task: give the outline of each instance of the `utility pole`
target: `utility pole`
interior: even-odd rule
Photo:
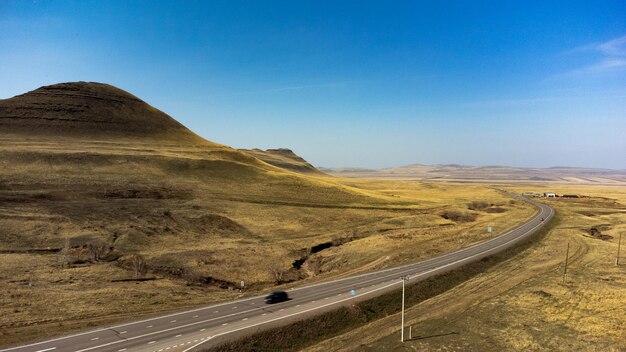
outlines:
[[[401,276],[402,282],[402,298],[401,319],[401,342],[404,342],[404,337],[405,317],[404,313],[405,307],[405,282],[410,277],[406,276]]]
[[[567,271],[568,264],[569,252],[570,244],[568,241],[567,248],[565,262],[565,266],[563,276],[563,284],[565,284]]]
[[[621,241],[623,233],[620,233],[620,238],[619,236],[618,244],[616,260],[616,266],[619,266],[620,253]]]

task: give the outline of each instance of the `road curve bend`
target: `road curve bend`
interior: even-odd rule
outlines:
[[[262,296],[257,296],[143,320],[135,321],[5,349],[0,352],[110,352],[187,352],[197,348],[215,345],[227,339],[246,335],[268,327],[284,324],[336,308],[342,304],[351,304],[400,287],[401,283],[400,277],[408,277],[409,282],[415,282],[437,274],[443,273],[502,251],[533,235],[553,218],[554,210],[547,205],[524,199],[537,207],[539,211],[534,217],[511,230],[473,245],[429,259],[410,264],[288,290],[290,301],[266,306]]]

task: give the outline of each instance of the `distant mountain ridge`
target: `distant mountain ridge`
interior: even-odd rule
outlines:
[[[503,181],[526,182],[536,182],[541,181],[574,183],[581,184],[592,184],[621,185],[626,183],[626,170],[619,170],[571,167],[527,168],[494,165],[490,166],[472,166],[452,164],[442,165],[432,165],[413,164],[394,168],[370,169],[348,168],[319,168],[325,172],[336,176],[347,177],[366,178],[444,181],[485,182]]]

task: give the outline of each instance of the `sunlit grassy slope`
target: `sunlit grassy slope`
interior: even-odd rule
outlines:
[[[484,239],[486,226],[493,226],[498,233],[529,217],[535,210],[483,185],[433,184],[405,181],[382,182],[331,177],[317,172],[293,172],[307,163],[297,156],[273,155],[284,167],[273,166],[245,152],[202,139],[165,114],[129,94],[111,86],[93,83],[73,83],[44,87],[16,98],[0,101],[0,345],[162,311],[203,304],[268,290],[275,286],[309,282],[412,261]],[[157,280],[137,282],[115,281],[135,278],[129,259],[137,253],[145,258],[148,277]],[[97,259],[90,251],[94,244],[102,244],[106,250]],[[462,221],[443,217],[451,211],[466,215]],[[473,201],[485,202],[486,208],[470,210],[467,205]],[[237,291],[240,280],[247,282],[244,292]],[[311,248],[324,243],[320,252]]]
[[[543,199],[557,210],[554,227],[545,237],[521,254],[442,294],[408,309],[406,317],[408,325],[412,326],[415,339],[401,344],[399,340],[399,318],[397,314],[310,347],[305,351],[447,351],[451,350],[512,351],[626,351],[626,255],[623,248],[626,237],[626,189],[622,187],[602,187],[596,186],[574,187],[565,185],[545,187],[535,186],[509,187],[514,192],[533,190],[586,196],[578,199]],[[620,233],[622,237],[621,266],[614,265]],[[564,264],[568,242],[570,246],[568,275],[563,283]]]

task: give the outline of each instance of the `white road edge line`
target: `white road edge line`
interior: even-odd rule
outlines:
[[[214,305],[152,318],[122,324],[98,329],[34,343],[0,350],[0,352],[4,352],[43,344],[70,338],[122,327],[165,318],[210,309],[221,306],[229,305],[252,300],[263,298],[263,295],[243,299],[236,301],[226,302]],[[366,273],[346,278],[323,282],[307,286],[305,286],[289,289],[292,291],[349,280],[365,276],[383,273],[389,271],[407,268],[420,263],[418,262],[392,268],[384,269],[379,271]],[[538,218],[541,213],[541,210],[537,215],[519,226],[497,236],[484,241],[477,242],[467,247],[461,248],[455,251],[443,255],[448,255],[468,249],[502,237],[520,228]],[[488,251],[504,246],[520,238],[517,237],[490,249]],[[525,234],[544,224],[543,220],[525,232]],[[75,352],[80,352],[90,350],[96,348],[106,346],[103,345],[81,350]],[[456,263],[460,261],[456,261],[447,265],[427,271],[437,270]],[[549,218],[553,214],[553,209],[549,206],[549,214],[545,217]],[[56,349],[56,347],[52,347],[54,348],[41,350],[36,352],[42,352]],[[529,202],[541,209],[541,206],[534,202]],[[483,253],[479,253],[464,259],[472,258]],[[375,292],[377,289],[367,293]],[[168,329],[160,332],[163,332],[172,329]],[[437,257],[428,259],[428,260],[437,258]],[[186,325],[180,326],[185,327]]]
[[[187,352],[192,350],[196,347],[208,341],[214,337],[212,336],[210,336],[208,337],[202,341],[182,351],[183,352]]]
[[[158,331],[156,331],[137,336],[130,337],[124,340],[119,340],[96,346],[89,347],[81,350],[73,351],[76,352],[82,352],[91,350],[116,344],[131,341],[140,338],[153,335],[175,330],[187,327],[201,324],[212,321],[246,313],[251,311],[260,310],[260,308],[256,308],[248,310],[230,314],[225,316],[208,319],[178,326]]]
[[[352,297],[348,298],[345,298],[341,300],[305,310],[280,317],[235,329],[214,335],[210,338],[213,338],[225,335],[257,326],[284,319],[290,317],[302,314],[329,306],[341,303],[352,299]],[[509,244],[511,242],[519,239],[521,237],[516,237],[495,247],[486,250],[480,253],[475,254],[444,265],[442,266],[425,271],[409,278],[411,280],[430,273],[471,259],[485,253]],[[401,281],[397,281],[392,283],[365,293],[356,296],[364,296],[394,285],[398,285]],[[524,236],[542,224],[542,221],[524,233]],[[208,339],[191,348],[183,351],[186,352],[208,341]],[[552,210],[551,207],[548,217],[552,215]]]

